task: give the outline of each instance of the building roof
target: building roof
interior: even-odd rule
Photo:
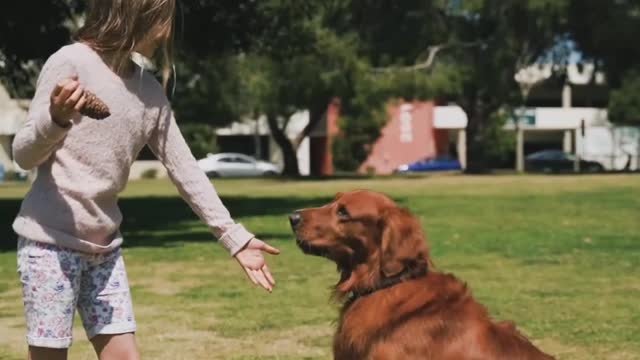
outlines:
[[[597,85],[606,85],[606,79],[604,73],[600,71],[597,71],[595,65],[590,63],[586,64],[569,64],[566,68],[567,79],[570,84],[577,85],[586,85],[593,82]],[[514,77],[517,82],[524,85],[532,85],[551,78],[553,74],[561,69],[560,65],[550,64],[536,64],[523,69],[517,72]]]

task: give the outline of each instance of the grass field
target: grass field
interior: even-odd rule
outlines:
[[[285,215],[294,209],[323,204],[337,192],[361,187],[387,192],[419,216],[428,234],[435,262],[441,270],[452,272],[469,283],[475,294],[498,319],[513,319],[536,344],[563,360],[623,360],[640,359],[640,177],[628,175],[604,176],[493,176],[479,177],[453,176],[405,179],[311,181],[247,180],[220,180],[215,183],[231,213],[259,236],[282,249],[282,254],[269,260],[278,284],[271,296],[249,284],[238,266],[212,240],[205,226],[201,224],[168,181],[133,182],[120,201],[124,214],[125,254],[139,328],[138,338],[144,359],[330,359],[330,343],[337,307],[329,302],[329,288],[337,279],[334,266],[322,259],[303,256],[295,247]],[[0,256],[0,359],[24,359],[24,322],[15,262],[15,237],[9,228],[26,188],[19,185],[0,186],[0,230],[2,237]],[[71,359],[95,359],[77,318]]]

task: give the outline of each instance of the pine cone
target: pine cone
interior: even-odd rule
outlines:
[[[103,101],[99,99],[96,95],[89,91],[85,90],[86,101],[83,107],[80,111],[81,114],[89,117],[94,119],[101,120],[111,115],[109,109]]]

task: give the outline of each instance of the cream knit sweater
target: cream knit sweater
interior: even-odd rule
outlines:
[[[89,253],[102,253],[110,251],[121,245],[123,240],[119,230],[122,216],[117,204],[117,196],[126,186],[131,165],[146,143],[167,169],[170,177],[182,196],[201,219],[207,224],[223,246],[233,255],[254,237],[242,225],[235,223],[206,176],[198,166],[177,125],[164,90],[154,77],[137,67],[132,77],[124,78],[116,75],[91,48],[81,43],[75,43],[60,49],[47,60],[39,77],[26,124],[16,135],[13,144],[14,157],[19,166],[25,169],[37,167],[38,175],[23,203],[13,226],[17,234],[32,240],[55,244]],[[103,100],[110,109],[111,116],[102,120],[96,120],[78,115],[69,128],[62,128],[52,122],[49,111],[50,95],[56,83],[75,74],[79,76],[80,83]]]

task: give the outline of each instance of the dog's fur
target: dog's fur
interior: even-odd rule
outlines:
[[[395,202],[383,194],[366,191],[356,191],[337,195],[332,203],[319,208],[301,210],[292,215],[292,224],[298,244],[305,253],[327,257],[337,264],[341,277],[335,288],[335,295],[343,304],[333,346],[335,360],[401,360],[425,359],[440,360],[486,359],[499,360],[513,360],[554,359],[539,350],[509,322],[493,322],[484,306],[475,301],[466,285],[452,275],[435,271],[419,221],[408,211],[397,206]],[[397,280],[390,286],[383,287],[390,280]]]

